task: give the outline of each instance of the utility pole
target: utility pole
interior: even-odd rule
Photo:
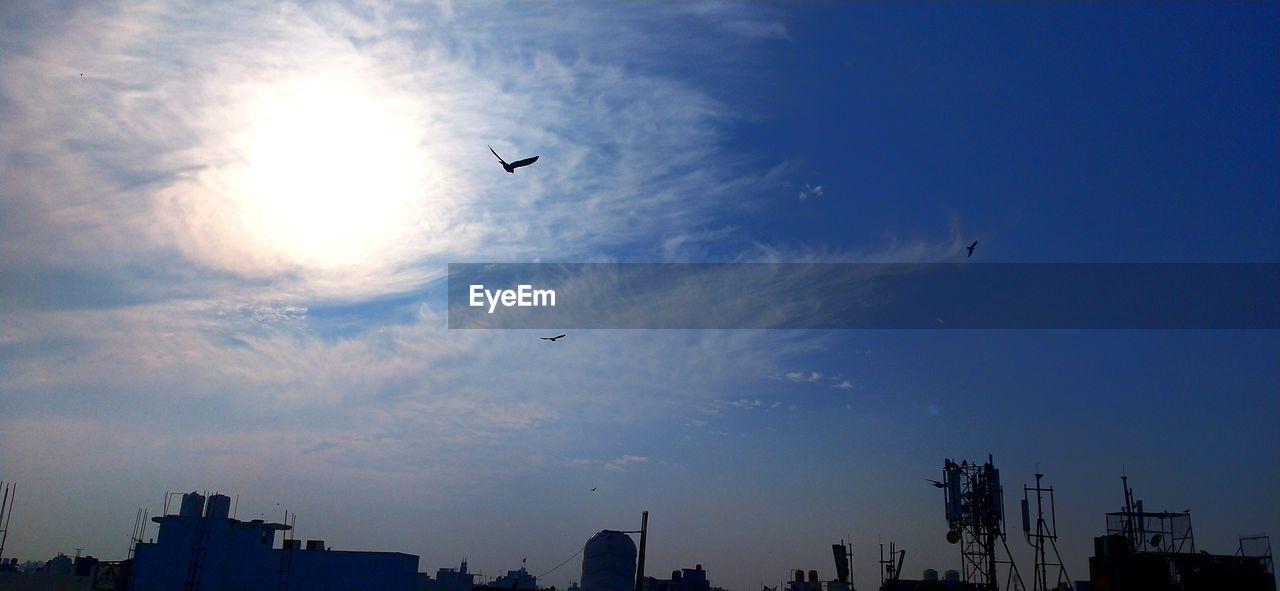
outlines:
[[[644,591],[644,580],[645,558],[647,535],[647,530],[648,510],[642,512],[642,522],[640,542],[638,556],[638,562],[635,586],[635,591]]]

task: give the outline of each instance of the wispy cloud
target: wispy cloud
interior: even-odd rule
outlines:
[[[824,190],[822,185],[813,186],[806,184],[804,189],[801,190],[798,194],[798,198],[802,201],[809,199],[811,197],[818,197],[824,195]]]
[[[630,464],[641,464],[648,463],[649,459],[645,456],[633,455],[624,455],[624,456],[617,458],[606,463],[605,468],[613,470],[623,470]]]
[[[809,372],[797,371],[795,372],[788,372],[783,376],[787,381],[799,383],[812,383],[820,381],[823,377],[823,374],[819,372]]]
[[[853,387],[852,383],[848,380],[844,380],[836,384],[832,385],[832,388],[846,390],[852,389]]]
[[[257,288],[311,297],[360,297],[412,289],[439,275],[441,262],[471,258],[578,257],[673,230],[693,232],[718,200],[730,195],[741,200],[754,179],[731,172],[717,146],[732,110],[704,91],[646,66],[673,45],[652,43],[652,35],[665,34],[655,15],[577,6],[573,17],[534,6],[498,12],[462,4],[446,10],[449,27],[423,26],[441,16],[431,7],[381,7],[367,12],[329,3],[276,9],[229,3],[196,11],[163,3],[85,6],[56,15],[64,27],[36,37],[9,30],[11,42],[28,44],[0,64],[8,104],[1,157],[7,164],[3,246],[19,263],[75,267],[90,259],[123,271],[143,265],[253,278]],[[484,145],[512,154],[536,151],[543,159],[514,178],[500,172]],[[731,19],[742,32],[761,23],[746,6]],[[593,50],[567,54],[551,41],[558,39]],[[691,11],[697,18],[724,10],[707,6]]]

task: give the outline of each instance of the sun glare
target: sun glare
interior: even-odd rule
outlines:
[[[362,264],[387,248],[408,229],[417,225],[411,211],[424,190],[427,167],[410,109],[393,97],[381,96],[356,76],[313,76],[259,87],[250,101],[248,127],[233,139],[234,151],[242,161],[229,181],[241,213],[243,226],[258,247],[303,268],[324,269]]]

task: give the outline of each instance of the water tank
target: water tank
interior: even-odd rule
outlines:
[[[818,575],[816,570],[808,570],[808,578],[809,582],[813,583],[814,582],[818,582]]]
[[[313,550],[325,550],[325,546],[323,540],[307,540],[306,543],[305,549],[310,551]]]
[[[181,501],[179,515],[185,517],[201,517],[203,513],[205,497],[197,492],[183,493]]]
[[[231,498],[225,495],[215,494],[208,497],[208,504],[206,512],[206,516],[212,518],[229,518],[231,503]]]
[[[935,569],[925,569],[923,572],[922,580],[928,582],[936,582],[939,580],[938,575],[938,571]]]
[[[635,587],[637,550],[635,544],[627,534],[612,530],[603,530],[594,535],[587,541],[583,554],[581,585],[582,591],[633,591]]]
[[[801,569],[794,569],[794,582],[804,582],[804,571]]]
[[[944,581],[948,583],[960,583],[960,573],[956,570],[946,570],[944,574]]]

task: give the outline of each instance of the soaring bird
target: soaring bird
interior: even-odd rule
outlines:
[[[967,247],[968,253],[967,257],[971,257],[978,243],[979,242],[975,240],[972,244]]]
[[[590,490],[593,492],[595,492],[597,489],[597,487],[594,487]]]
[[[514,173],[516,168],[530,165],[537,161],[539,157],[535,156],[510,163],[506,162],[503,158],[496,153],[491,146],[488,146],[491,151],[499,161],[506,172],[510,173]]]
[[[946,488],[946,485],[943,483],[935,480],[929,479],[925,479],[929,482],[934,486],[938,488]]]
[[[566,334],[561,334],[556,336],[550,337],[540,337],[540,339],[544,340],[553,341],[553,342],[566,336]]]

